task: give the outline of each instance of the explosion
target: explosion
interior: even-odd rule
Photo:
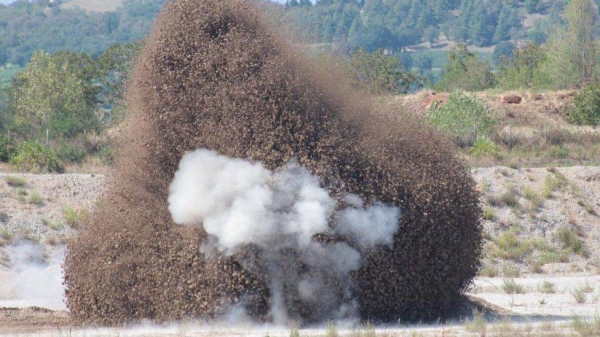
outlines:
[[[122,142],[109,190],[87,222],[85,229],[69,244],[65,267],[66,301],[75,321],[113,324],[142,319],[158,321],[215,317],[240,307],[255,320],[285,323],[294,320],[307,323],[355,317],[377,321],[435,319],[449,314],[478,270],[482,242],[481,213],[472,179],[447,139],[408,112],[386,112],[352,89],[324,63],[315,64],[285,42],[250,0],[174,0],[165,6],[137,63],[127,95],[130,109],[129,131]]]

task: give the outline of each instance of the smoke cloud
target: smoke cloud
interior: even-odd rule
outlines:
[[[21,307],[38,306],[53,310],[67,310],[64,300],[63,273],[61,265],[64,260],[64,248],[48,252],[44,251],[43,246],[25,241],[17,245],[7,247],[7,252],[9,257],[10,267],[0,271],[0,282],[2,286],[0,290],[0,306],[11,307]]]
[[[332,319],[346,319],[355,316],[356,304],[353,298],[350,273],[361,267],[364,254],[379,246],[391,246],[399,224],[400,209],[379,203],[367,206],[358,196],[349,194],[339,201],[334,198],[321,186],[318,178],[293,161],[273,171],[266,168],[259,162],[230,158],[205,149],[200,149],[183,156],[169,189],[169,210],[175,223],[182,225],[201,226],[210,236],[201,248],[205,255],[222,254],[235,257],[246,269],[259,275],[266,275],[269,284],[271,309],[270,317],[276,324],[284,324],[297,317],[306,317],[304,311],[312,311],[321,321],[325,315]]]

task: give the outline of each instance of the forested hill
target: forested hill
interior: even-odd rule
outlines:
[[[98,55],[108,47],[114,44],[140,40],[145,37],[149,30],[153,20],[166,0],[130,0],[124,1],[123,5],[113,12],[87,12],[78,8],[65,9],[47,0],[35,0],[31,2],[24,0],[20,0],[9,5],[0,5],[0,64],[11,63],[22,65],[27,64],[35,50],[43,50],[51,53],[63,50],[91,53]]]
[[[488,47],[504,41],[529,40],[536,43],[543,43],[562,19],[567,0],[527,0],[523,1],[511,0],[318,0],[314,6],[309,0],[288,0],[286,13],[296,25],[294,29],[306,39],[313,42],[333,42],[343,47],[351,47],[362,46],[369,50],[380,48],[391,50],[400,50],[406,47],[423,43],[430,46],[437,42],[449,40],[479,47]],[[593,0],[598,5],[600,0]]]
[[[371,50],[382,48],[392,51],[399,51],[418,44],[422,49],[447,45],[448,40],[478,47],[489,47],[508,40],[517,41],[529,40],[539,44],[544,42],[553,29],[561,22],[567,0],[318,0],[288,0],[287,5],[272,5],[281,9],[270,12],[287,22],[291,22],[294,30],[305,42],[322,44],[336,48],[342,52],[361,47]],[[127,0],[114,12],[98,12],[90,11],[98,1],[90,1],[86,11],[66,5],[60,7],[60,0],[20,0],[9,5],[0,5],[0,65],[10,63],[25,65],[35,50],[43,50],[50,53],[62,50],[99,54],[110,45],[142,39],[148,32],[152,22],[163,4],[170,0]]]

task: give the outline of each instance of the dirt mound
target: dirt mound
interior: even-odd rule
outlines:
[[[333,196],[355,193],[368,203],[378,201],[402,207],[401,223],[392,248],[379,248],[366,257],[362,268],[353,273],[354,293],[362,317],[374,320],[412,320],[437,318],[447,314],[478,270],[482,238],[478,200],[472,179],[445,138],[407,113],[390,115],[376,110],[322,65],[311,64],[268,28],[250,0],[180,0],[170,2],[162,13],[137,64],[128,95],[132,115],[129,120],[130,132],[123,142],[108,195],[89,218],[86,229],[70,244],[65,266],[68,305],[75,321],[113,324],[136,319],[168,320],[219,315],[234,305],[243,305],[251,316],[264,320],[270,307],[266,276],[243,268],[235,256],[205,257],[198,248],[206,238],[204,230],[176,227],[167,208],[169,185],[184,153],[201,147],[232,157],[260,161],[267,169],[276,169],[293,159],[317,176]],[[287,309],[295,318],[309,321],[322,319],[291,290],[284,295]]]

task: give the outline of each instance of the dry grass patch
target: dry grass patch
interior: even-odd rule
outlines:
[[[578,288],[574,290],[571,293],[573,297],[577,303],[581,304],[586,302],[586,295],[582,288]]]
[[[489,264],[485,264],[482,268],[480,272],[480,275],[485,277],[489,277],[492,278],[498,276],[499,272],[498,268],[497,268],[494,266]]]
[[[485,319],[484,313],[474,309],[473,314],[473,319],[464,321],[464,327],[468,332],[477,333],[481,336],[485,336],[487,329],[487,323]]]
[[[571,322],[571,328],[576,332],[582,336],[600,336],[600,315],[597,314],[593,320],[588,320],[577,317]]]
[[[84,210],[80,210],[70,207],[66,207],[68,208],[64,208],[62,212],[65,223],[69,226],[73,228],[77,228],[81,227],[83,222],[82,222],[84,218],[87,214]]]
[[[27,180],[23,178],[14,176],[6,176],[4,179],[8,185],[14,188],[23,188],[27,186]]]
[[[574,230],[566,227],[562,226],[557,229],[556,233],[556,237],[562,245],[565,250],[579,255],[585,258],[589,258],[589,252],[583,241],[579,238]]]
[[[556,293],[555,284],[551,282],[547,281],[545,281],[538,286],[538,290],[542,293],[547,294],[552,294]]]
[[[494,221],[497,219],[497,215],[495,211],[492,207],[486,206],[484,206],[483,209],[483,218],[486,220],[490,221]]]
[[[515,282],[516,281],[512,278],[507,278],[509,279],[503,279],[502,290],[507,294],[524,294],[525,290],[523,286]]]
[[[511,278],[520,276],[520,271],[517,265],[512,263],[505,263],[502,267],[502,272],[504,277],[506,277]]]
[[[493,256],[503,259],[507,259],[517,261],[522,261],[532,250],[532,246],[529,240],[525,240],[520,238],[514,233],[511,231],[502,234],[493,241],[496,245],[496,249],[492,251]]]
[[[538,193],[531,188],[526,186],[523,190],[523,195],[530,203],[530,212],[534,213],[538,211],[543,205],[544,201]]]
[[[29,198],[29,203],[37,206],[41,206],[44,205],[44,200],[42,196],[42,195],[37,192],[34,192]]]

